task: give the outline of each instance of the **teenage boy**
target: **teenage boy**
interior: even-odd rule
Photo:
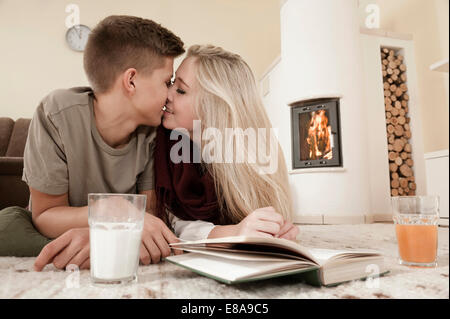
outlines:
[[[84,68],[91,87],[81,87],[53,91],[42,100],[33,116],[25,149],[23,179],[28,184],[30,191],[30,207],[33,224],[40,233],[49,239],[60,237],[55,241],[40,240],[40,247],[34,247],[38,252],[42,249],[35,263],[35,269],[39,271],[47,264],[52,262],[58,269],[70,264],[77,264],[81,269],[90,267],[87,193],[138,193],[147,195],[147,212],[153,212],[151,205],[154,201],[153,151],[156,128],[160,124],[173,72],[173,59],[184,52],[182,41],[170,31],[150,20],[129,16],[110,16],[101,21],[91,32],[84,54]],[[140,260],[143,264],[156,263],[171,253],[168,243],[179,241],[162,220],[148,213],[145,218],[140,254]],[[28,245],[26,239],[21,246]]]

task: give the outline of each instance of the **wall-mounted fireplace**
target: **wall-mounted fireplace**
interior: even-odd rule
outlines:
[[[293,169],[325,167],[342,167],[343,162],[342,157],[340,125],[339,102],[338,98],[330,99],[318,99],[299,102],[292,105],[291,113]]]

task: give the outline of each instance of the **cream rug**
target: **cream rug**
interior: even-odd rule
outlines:
[[[387,276],[379,278],[378,282],[355,281],[331,288],[319,288],[292,281],[287,277],[230,286],[215,281],[166,262],[159,264],[139,267],[139,284],[118,288],[105,288],[91,287],[89,279],[90,271],[72,272],[57,270],[51,265],[47,265],[43,272],[33,272],[33,258],[0,257],[0,298],[168,298],[191,299],[228,298],[233,299],[264,298],[285,298],[289,299],[306,298],[423,298],[449,298],[449,228],[439,228],[438,267],[433,269],[411,268],[397,264],[397,244],[393,225],[377,223],[358,225],[301,225],[299,238],[304,245],[325,248],[364,248],[377,249],[385,255],[385,263],[390,272]]]

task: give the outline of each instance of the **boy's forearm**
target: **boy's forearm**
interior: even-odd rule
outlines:
[[[61,235],[67,231],[74,228],[81,228],[88,227],[88,206],[80,207],[75,207],[62,206],[50,208],[43,212],[37,217],[33,219],[33,223],[40,233],[49,238],[55,238]]]

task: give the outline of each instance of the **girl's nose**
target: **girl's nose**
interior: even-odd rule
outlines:
[[[167,100],[166,103],[172,102],[173,100],[173,86],[170,86],[168,90]]]

